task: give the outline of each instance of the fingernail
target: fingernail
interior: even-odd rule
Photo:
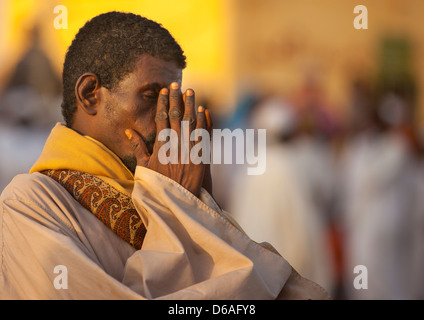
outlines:
[[[186,96],[192,96],[194,93],[195,92],[191,89],[187,89],[186,92]]]
[[[178,82],[175,82],[171,83],[170,87],[173,89],[178,89],[179,87],[179,86]]]
[[[203,112],[204,111],[204,107],[203,106],[199,106],[197,111],[199,112]]]
[[[164,95],[168,95],[168,89],[167,88],[163,88],[162,90],[161,88],[161,94]]]
[[[130,131],[128,130],[129,129],[125,130],[125,133],[128,138],[128,139],[132,139],[132,135]]]

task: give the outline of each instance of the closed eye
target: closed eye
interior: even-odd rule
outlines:
[[[148,90],[143,93],[143,97],[146,101],[151,102],[156,102],[158,100],[159,92],[160,91],[152,90]]]

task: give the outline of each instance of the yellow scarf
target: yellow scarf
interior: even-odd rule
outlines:
[[[43,150],[39,158],[30,170],[30,173],[54,169],[55,170],[66,169],[89,173],[103,180],[127,195],[131,196],[134,184],[134,177],[131,172],[114,153],[101,143],[91,137],[82,135],[60,123],[57,123],[51,132],[46,142]]]

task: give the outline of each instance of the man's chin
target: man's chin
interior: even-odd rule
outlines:
[[[124,165],[134,174],[137,166],[137,160],[135,156],[133,155],[128,155],[121,158],[121,159]],[[153,153],[154,146],[156,135],[157,134],[150,134],[146,140],[143,136],[142,138],[146,145],[148,151],[150,155]]]
[[[121,159],[124,165],[134,174],[136,169],[137,164],[137,160],[135,156],[125,156],[125,157]]]

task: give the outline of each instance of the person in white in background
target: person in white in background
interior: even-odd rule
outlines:
[[[297,162],[297,147],[290,142],[281,142],[291,136],[295,131],[298,118],[294,110],[281,99],[277,97],[271,97],[261,102],[255,106],[250,117],[251,126],[255,129],[267,129],[266,170],[263,175],[248,176],[245,170],[238,170],[238,176],[234,178],[235,183],[234,190],[230,197],[230,212],[249,236],[256,241],[266,241],[271,243],[284,257],[290,261],[295,269],[331,292],[333,288],[333,263],[329,248],[326,242],[326,226],[322,214],[313,202],[312,195],[302,168],[301,164]]]
[[[401,130],[406,106],[400,98],[389,94],[380,103],[377,115],[381,124],[373,126],[355,135],[345,147],[341,163],[340,200],[344,217],[345,250],[346,299],[423,299],[422,252],[422,236],[424,204],[422,198],[423,183],[422,174],[422,163],[414,155],[408,140]],[[357,264],[367,267],[367,290],[358,289],[353,286],[353,280],[357,275],[352,272]]]

